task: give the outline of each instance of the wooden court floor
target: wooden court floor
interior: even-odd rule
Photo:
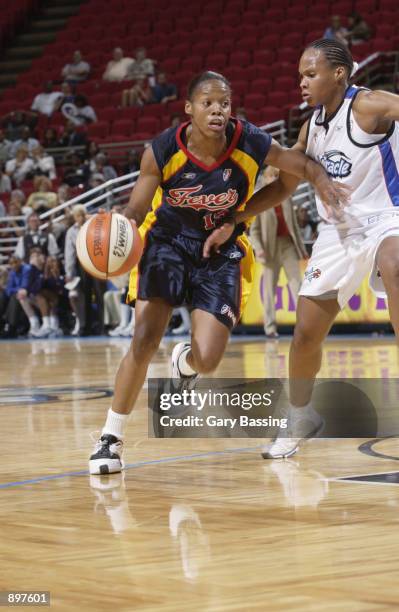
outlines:
[[[259,456],[260,439],[149,439],[147,435],[147,398],[144,390],[128,428],[125,473],[108,477],[88,477],[86,460],[91,448],[90,432],[100,429],[109,404],[115,370],[128,345],[128,340],[86,339],[0,342],[0,418],[2,449],[0,480],[1,565],[0,590],[51,591],[51,609],[62,611],[220,612],[225,611],[378,611],[399,609],[399,486],[396,473],[399,469],[399,444],[396,436],[378,440],[313,440],[292,460],[266,462]],[[397,347],[391,339],[339,339],[326,343],[322,374],[325,378],[397,378],[399,371]],[[225,359],[214,376],[235,377],[283,377],[287,372],[288,340],[270,343],[240,339],[230,344]],[[149,372],[153,376],[167,376],[172,343],[163,343]],[[389,473],[383,480],[338,480],[344,476],[371,475]]]

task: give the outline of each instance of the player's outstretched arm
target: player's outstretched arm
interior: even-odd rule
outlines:
[[[138,227],[142,224],[150,208],[152,200],[157,189],[161,182],[162,178],[151,147],[148,147],[145,151],[142,157],[140,168],[140,173],[133,189],[127,206],[124,213],[126,217],[135,221]]]

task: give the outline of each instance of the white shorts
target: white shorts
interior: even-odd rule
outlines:
[[[320,229],[319,235],[313,247],[312,255],[308,263],[300,290],[299,295],[312,297],[329,298],[336,298],[342,309],[354,294],[367,274],[370,274],[369,284],[371,288],[378,297],[386,297],[385,289],[375,263],[376,253],[382,241],[389,236],[399,236],[399,211],[393,210],[367,217],[359,221],[359,227],[342,229],[335,225],[323,224]]]

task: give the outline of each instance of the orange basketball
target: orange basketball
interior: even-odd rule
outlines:
[[[87,221],[80,229],[77,239],[77,256],[83,268],[90,274],[99,279],[105,279],[126,273],[139,262],[144,247],[136,225],[125,217],[117,213],[98,213]]]

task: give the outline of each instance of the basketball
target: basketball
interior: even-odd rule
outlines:
[[[98,213],[89,219],[81,228],[78,234],[76,247],[79,261],[84,269],[93,276],[99,279],[105,279],[126,273],[136,265],[140,259],[144,247],[136,225],[119,213]]]

